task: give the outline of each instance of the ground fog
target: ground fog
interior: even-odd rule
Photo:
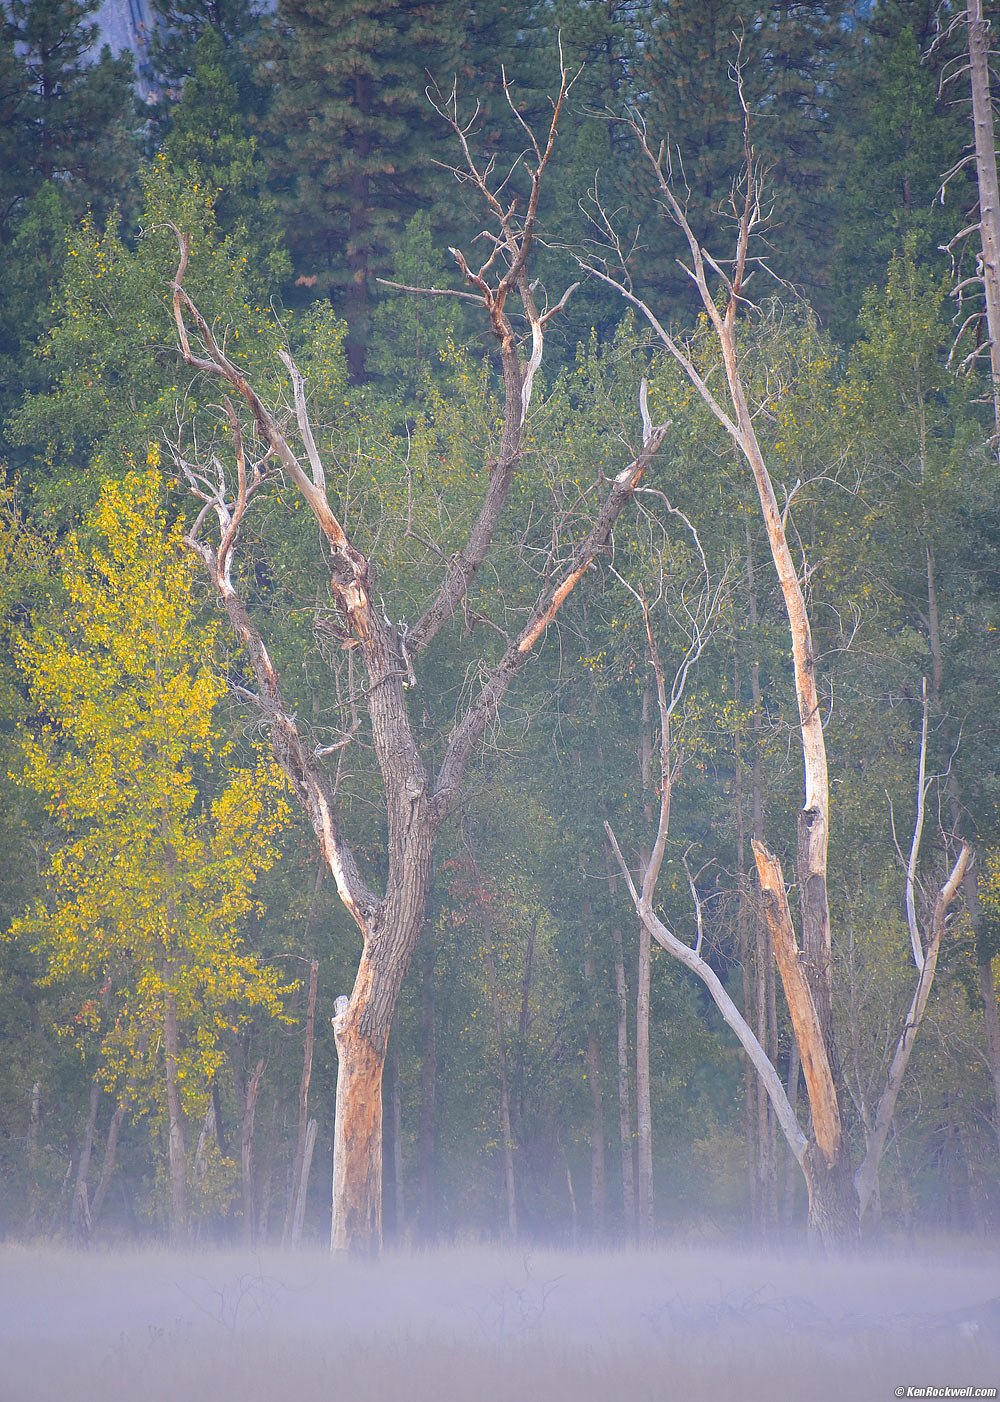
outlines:
[[[569,1402],[721,1399],[888,1400],[907,1387],[1000,1387],[1000,1251],[910,1250],[886,1256],[828,1260],[704,1249],[576,1254],[546,1250],[499,1251],[475,1248],[391,1254],[376,1264],[334,1260],[324,1253],[72,1252],[0,1246],[0,1402],[269,1402],[273,1399],[432,1402]]]

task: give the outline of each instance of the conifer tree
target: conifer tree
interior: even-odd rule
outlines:
[[[430,197],[436,174],[429,158],[443,131],[424,95],[431,74],[447,88],[457,71],[465,8],[451,3],[380,4],[372,0],[283,0],[263,57],[274,100],[266,126],[270,143],[265,147],[274,187],[284,212],[291,254],[302,282],[328,292],[349,323],[348,361],[353,379],[364,378],[373,280],[385,267],[395,235]]]
[[[822,301],[834,167],[829,118],[846,41],[843,22],[848,7],[844,0],[809,0],[808,4],[777,0],[755,4],[742,0],[656,0],[651,6],[636,65],[636,92],[652,137],[680,153],[684,172],[677,171],[678,186],[689,190],[687,212],[693,228],[700,237],[714,226],[742,162],[744,119],[733,67],[740,63],[745,98],[752,114],[752,140],[770,171],[769,190],[775,202],[769,237],[779,251],[783,273],[815,301]],[[660,270],[678,288],[684,285],[669,263]]]
[[[113,57],[107,47],[94,59],[99,0],[11,0],[4,10],[3,29],[6,45],[12,46],[21,68],[16,130],[25,147],[21,156],[30,173],[32,189],[53,177],[65,182],[79,210],[89,203],[105,209],[121,196],[133,174],[131,60]]]
[[[935,36],[936,2],[924,0],[920,3],[882,3],[859,34],[859,43],[845,83],[845,100],[837,120],[841,140],[850,153],[837,213],[838,246],[832,281],[831,309],[834,327],[844,339],[850,337],[864,292],[881,280],[886,263],[912,239],[914,255],[938,264],[940,247],[955,231],[955,221],[973,197],[954,192],[946,205],[937,198],[943,175],[959,161],[966,136],[959,113],[939,95],[939,69],[944,55],[929,52]]]

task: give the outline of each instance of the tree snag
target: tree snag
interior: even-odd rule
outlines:
[[[284,411],[266,406],[239,365],[227,354],[184,286],[190,242],[177,231],[180,259],[171,289],[179,347],[185,363],[228,387],[225,411],[236,471],[228,477],[217,458],[208,466],[176,453],[178,469],[202,507],[187,540],[199,555],[251,664],[258,689],[252,700],[268,730],[272,750],[309,818],[343,904],[358,927],[362,947],[353,991],[339,1004],[332,1024],[340,1062],[336,1113],[332,1240],[334,1248],[373,1253],[381,1246],[381,1087],[387,1044],[399,991],[425,920],[437,833],[459,798],[466,769],[506,694],[576,585],[607,548],[615,523],[647,471],[667,431],[644,420],[643,441],[632,462],[616,476],[589,531],[563,559],[550,558],[542,588],[519,635],[510,638],[498,661],[481,669],[479,686],[435,749],[434,765],[424,759],[406,701],[424,650],[461,607],[491,545],[524,450],[524,427],[548,325],[567,300],[539,311],[528,273],[541,187],[570,80],[564,68],[545,143],[538,142],[515,107],[515,115],[528,133],[530,194],[523,213],[501,202],[491,184],[492,165],[478,166],[469,146],[470,125],[459,120],[455,93],[436,102],[464,154],[457,174],[480,194],[494,228],[484,231],[490,252],[477,269],[456,249],[453,256],[469,290],[401,289],[462,297],[482,307],[499,350],[503,380],[503,424],[482,504],[463,546],[451,557],[419,620],[401,633],[372,589],[373,567],[331,505],[324,464],[309,419],[305,381],[288,353],[280,354],[293,386],[293,403]],[[370,886],[347,838],[321,747],[310,741],[288,703],[263,635],[240,594],[233,570],[246,513],[279,472],[290,479],[310,510],[327,549],[330,591],[343,617],[346,645],[354,649],[366,671],[365,705],[382,786],[387,834],[387,877],[381,894]],[[532,347],[525,357],[507,305],[517,298]]]
[[[927,955],[917,958],[920,979],[879,1109],[884,1125],[870,1144],[858,1186],[851,1177],[849,1149],[842,1120],[833,1031],[833,989],[828,891],[829,779],[812,633],[805,597],[747,398],[737,332],[747,284],[761,260],[753,255],[753,243],[764,230],[762,167],[751,146],[745,101],[744,164],[731,198],[737,240],[729,259],[716,259],[699,243],[675,189],[664,143],[654,151],[641,116],[627,120],[651,169],[655,192],[663,212],[683,234],[690,258],[686,268],[722,356],[728,395],[724,405],[700,373],[689,348],[665,328],[648,303],[636,293],[624,245],[595,193],[593,222],[605,245],[605,256],[578,260],[582,269],[614,288],[645,319],[750,467],[789,626],[803,765],[803,804],[798,816],[796,870],[801,909],[801,944],[797,941],[780,861],[756,835],[752,845],[769,934],[801,1055],[812,1123],[810,1136],[803,1131],[773,1064],[751,1028],[700,953],[675,937],[653,912],[653,894],[667,836],[670,786],[670,717],[663,670],[646,614],[649,651],[661,707],[662,809],[653,857],[638,891],[608,830],[639,916],[656,940],[702,979],[730,1027],[736,1032],[765,1088],[788,1143],[806,1178],[811,1232],[828,1247],[855,1239],[882,1153],[898,1090],[929,992],[946,915],[956,896],[970,855],[965,847],[937,900]],[[918,823],[922,816],[927,703],[918,787]],[[916,956],[920,937],[911,931]],[[735,76],[743,101],[739,69]]]

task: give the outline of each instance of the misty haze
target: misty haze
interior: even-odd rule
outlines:
[[[349,1396],[363,1402],[399,1398],[446,1402],[543,1399],[547,1402],[595,1402],[599,1399],[774,1399],[890,1399],[898,1386],[996,1387],[1000,1376],[1000,1258],[995,1251],[942,1249],[845,1261],[684,1246],[641,1253],[577,1253],[529,1249],[516,1252],[472,1247],[387,1255],[378,1263],[337,1260],[324,1253],[167,1253],[142,1250],[69,1255],[54,1249],[6,1248],[0,1256],[0,1348],[3,1402],[167,1402],[180,1396],[222,1402]]]

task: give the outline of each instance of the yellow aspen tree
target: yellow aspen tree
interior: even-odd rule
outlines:
[[[275,972],[242,946],[239,930],[254,907],[254,882],[277,859],[272,839],[288,813],[274,762],[261,759],[253,770],[237,765],[219,731],[216,711],[227,687],[213,663],[216,624],[200,619],[191,561],[179,523],[167,524],[164,480],[153,470],[106,483],[83,535],[70,535],[58,552],[67,607],[55,618],[39,619],[17,652],[39,720],[24,742],[23,782],[42,796],[65,841],[49,858],[42,897],[11,929],[44,959],[46,984],[72,987],[75,995],[71,1032],[99,1047],[100,1075],[119,1090],[127,1083],[167,1129],[170,1236],[183,1237],[188,1217],[186,1120],[199,1109],[224,1058],[222,1033],[236,1028],[254,1006],[280,1017],[284,989]]]

